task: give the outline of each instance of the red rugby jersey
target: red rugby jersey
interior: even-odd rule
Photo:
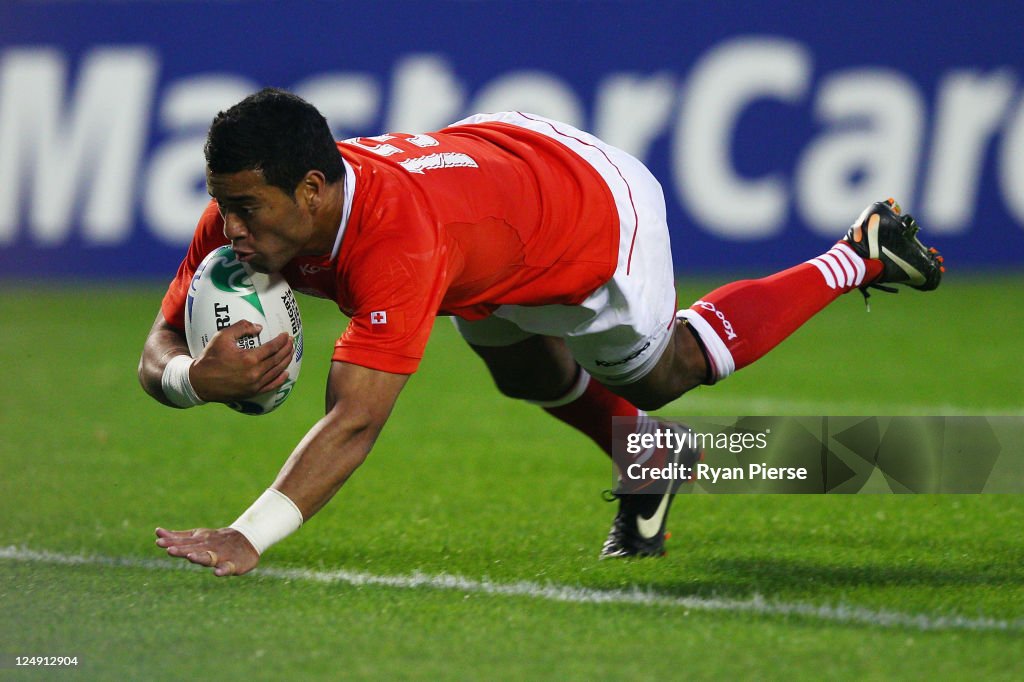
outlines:
[[[335,346],[333,359],[394,373],[413,374],[422,356],[436,315],[455,315],[471,320],[484,318],[500,305],[577,304],[611,277],[616,267],[620,224],[611,192],[596,170],[571,150],[549,137],[503,122],[454,126],[430,134],[412,135],[399,133],[338,143],[355,187],[337,256],[294,258],[282,272],[294,290],[331,299],[352,319]],[[192,274],[206,253],[227,242],[216,206],[212,201],[200,220],[189,249],[163,301],[162,312],[170,324],[183,329],[184,304]]]

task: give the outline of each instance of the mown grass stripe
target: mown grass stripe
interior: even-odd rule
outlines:
[[[447,574],[414,573],[388,576],[350,570],[318,571],[305,569],[261,568],[254,575],[270,579],[364,586],[390,587],[400,589],[426,589],[518,597],[579,604],[621,604],[679,608],[703,612],[742,613],[764,616],[793,616],[847,625],[863,625],[886,628],[906,628],[924,631],[992,631],[1019,632],[1024,630],[1024,620],[1007,620],[985,617],[966,617],[957,615],[919,614],[873,609],[849,605],[823,605],[776,601],[759,594],[747,599],[669,595],[646,589],[611,590],[525,581],[502,583]],[[198,571],[203,569],[183,561],[64,554],[9,546],[0,548],[0,560],[70,566],[96,566],[119,567],[159,571],[189,570]]]

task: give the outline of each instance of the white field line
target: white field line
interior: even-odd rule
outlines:
[[[845,605],[816,605],[807,603],[775,601],[760,595],[745,599],[669,595],[646,589],[610,590],[525,581],[504,583],[445,574],[414,573],[388,576],[349,570],[319,571],[304,569],[260,568],[252,575],[270,579],[347,585],[454,591],[469,594],[499,595],[578,604],[618,604],[665,607],[705,612],[744,613],[762,616],[793,616],[845,625],[863,625],[886,628],[907,628],[925,631],[993,631],[1024,632],[1024,619],[1004,620],[986,617],[968,617],[956,615],[918,614]],[[204,570],[183,561],[72,555],[9,546],[0,548],[0,560],[57,565],[118,567],[156,571]]]
[[[774,416],[795,415],[812,416],[816,415],[847,416],[865,415],[873,416],[1024,416],[1024,408],[1009,409],[1004,406],[994,407],[965,408],[961,406],[933,404],[910,404],[892,403],[881,400],[872,403],[851,401],[821,401],[793,400],[768,396],[718,396],[705,391],[685,395],[658,411],[667,415],[687,415],[687,407],[702,410],[713,410],[739,416],[752,416],[761,415]]]

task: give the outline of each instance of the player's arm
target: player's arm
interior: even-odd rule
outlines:
[[[259,327],[247,321],[239,321],[215,335],[197,359],[192,359],[183,332],[169,323],[161,311],[157,316],[145,342],[138,370],[139,383],[149,395],[163,404],[174,407],[191,407],[186,397],[189,391],[180,389],[182,382],[187,381],[192,392],[203,402],[225,402],[244,399],[278,388],[287,380],[286,370],[290,361],[292,345],[287,334],[282,334],[256,349],[243,349],[238,346],[238,338],[258,333]],[[188,363],[170,369],[170,373],[178,372],[185,373],[177,377],[169,376],[168,364],[176,357],[188,358]]]
[[[367,457],[409,376],[375,370],[348,363],[333,362],[328,381],[327,413],[308,432],[289,457],[272,486],[244,515],[229,528],[176,531],[157,529],[158,545],[165,548],[170,555],[185,558],[194,563],[214,567],[217,576],[244,574],[255,567],[262,551],[307,520],[328,502]]]
[[[282,468],[272,487],[296,503],[304,519],[310,518],[328,502],[368,455],[391,413],[399,394],[408,380],[408,375],[380,371],[348,363],[334,361],[331,367],[328,381],[326,414],[304,437]]]

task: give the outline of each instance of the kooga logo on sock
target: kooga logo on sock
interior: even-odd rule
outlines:
[[[727,340],[732,340],[737,338],[738,336],[735,332],[732,325],[722,312],[718,310],[714,304],[702,300],[698,300],[694,304],[712,313],[715,317],[721,321],[723,328],[727,335]]]

